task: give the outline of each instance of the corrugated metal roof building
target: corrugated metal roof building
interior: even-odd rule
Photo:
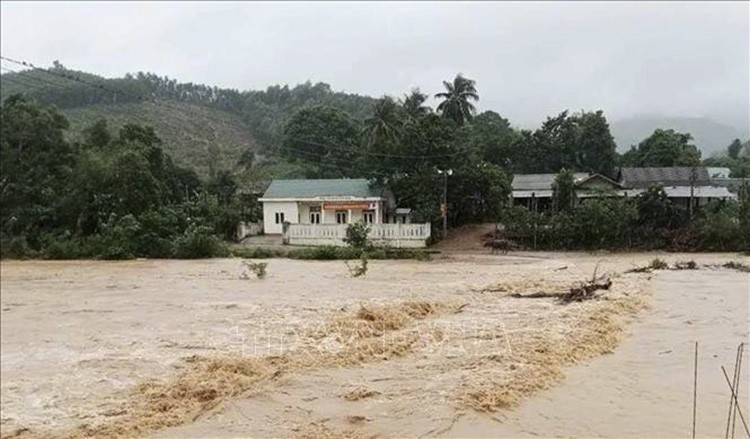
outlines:
[[[372,187],[367,179],[280,179],[278,180],[273,180],[264,193],[262,200],[281,199],[312,199],[320,197],[341,197],[364,198],[381,197],[381,191]]]
[[[629,188],[646,188],[658,184],[665,186],[690,186],[692,184],[696,186],[711,186],[711,179],[708,170],[704,167],[623,167],[620,170],[618,179],[623,186]]]

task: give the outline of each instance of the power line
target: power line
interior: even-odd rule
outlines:
[[[4,70],[11,73],[16,74],[18,78],[31,79],[44,84],[55,86],[62,86],[63,84],[59,82],[55,82],[47,80],[43,78],[29,74],[27,72],[15,70],[5,67],[0,67]]]
[[[287,137],[287,139],[307,143],[312,145],[324,147],[328,149],[335,150],[338,148],[339,151],[356,153],[378,157],[392,158],[409,159],[419,159],[438,158],[453,157],[462,154],[462,152],[447,153],[443,154],[421,155],[406,155],[398,154],[380,153],[369,151],[358,150],[349,148],[346,147],[320,143],[306,139],[299,138]]]
[[[337,170],[345,174],[350,174],[353,169],[351,161],[342,162],[343,158],[339,158],[315,153],[308,151],[304,151],[286,147],[283,147],[282,150],[293,151],[296,153],[305,155],[308,157],[302,157],[307,160],[316,159],[316,162],[308,162],[309,165],[318,166]]]
[[[82,79],[78,76],[63,73],[39,67],[30,62],[26,61],[9,58],[1,55],[0,59],[19,65],[36,70],[71,81],[77,82],[95,89],[100,90],[108,91],[116,95],[128,96],[140,102],[150,102],[156,105],[160,105],[173,110],[182,112],[186,115],[191,116],[193,115],[185,109],[168,103],[156,100],[151,100],[146,97],[128,92],[112,89],[102,84],[93,83]],[[57,86],[62,86],[63,84],[54,83]]]
[[[0,59],[22,66],[26,67],[59,77],[84,84],[97,89],[110,91],[114,93],[123,93],[116,90],[109,90],[102,84],[98,84],[94,83],[84,80],[79,77],[64,73],[54,71],[38,67],[33,64],[29,62],[17,60],[0,55]]]

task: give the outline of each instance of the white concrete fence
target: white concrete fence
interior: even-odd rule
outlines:
[[[431,233],[430,223],[420,224],[416,223],[406,224],[381,224],[369,224],[370,230],[369,237],[373,244],[398,248],[425,248]],[[321,245],[340,246],[347,245],[343,240],[346,236],[347,224],[289,224],[283,234],[283,242],[292,245],[304,245],[317,246]]]

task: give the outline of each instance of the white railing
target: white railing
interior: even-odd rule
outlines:
[[[374,244],[400,248],[411,248],[426,247],[431,231],[429,223],[419,224],[420,223],[404,224],[370,224],[369,237]],[[291,245],[323,245],[342,246],[346,245],[343,240],[346,236],[347,224],[289,224],[283,234],[283,241]]]

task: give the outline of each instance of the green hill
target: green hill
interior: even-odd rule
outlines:
[[[240,91],[178,81],[150,73],[129,74],[121,78],[106,78],[88,73],[68,69],[56,62],[50,69],[34,69],[0,75],[0,100],[16,93],[21,93],[42,103],[57,106],[71,121],[70,137],[75,140],[80,138],[82,130],[103,117],[110,127],[116,129],[129,122],[151,125],[164,142],[164,149],[181,165],[192,167],[201,175],[207,175],[211,169],[233,169],[242,153],[251,148],[258,156],[268,156],[279,143],[284,124],[298,110],[310,105],[327,104],[344,109],[357,118],[364,118],[370,111],[375,100],[370,97],[333,91],[328,84],[308,82],[294,86],[272,86],[264,90]],[[269,168],[288,171],[284,163],[277,163]]]
[[[116,104],[99,104],[61,110],[68,117],[71,125],[69,132],[72,140],[79,140],[83,130],[93,122],[102,118],[106,120],[110,129],[118,129],[126,123],[138,123],[152,126],[163,141],[163,149],[171,155],[177,164],[193,168],[201,175],[208,175],[209,170],[234,169],[242,151],[256,148],[252,132],[242,118],[232,113],[194,104],[171,101],[159,103],[152,102]]]

